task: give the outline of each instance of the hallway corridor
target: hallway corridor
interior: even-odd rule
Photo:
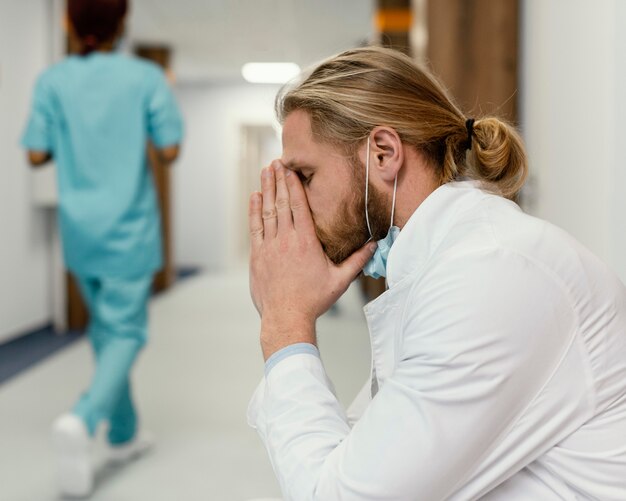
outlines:
[[[264,370],[257,337],[260,322],[249,298],[247,272],[215,275],[203,274],[181,282],[170,291],[154,298],[150,306],[150,342],[134,373],[135,389],[142,422],[156,437],[156,447],[148,455],[122,468],[101,464],[92,501],[169,501],[177,499],[188,501],[242,501],[253,498],[279,496],[279,490],[265,452],[255,432],[247,426],[245,416],[248,401]],[[0,386],[0,499],[9,501],[54,501],[61,499],[55,490],[53,462],[49,436],[50,426],[55,417],[73,404],[73,400],[90,376],[91,362],[88,344],[84,338]],[[337,311],[328,314],[317,323],[321,350],[330,375],[334,380],[339,398],[346,404],[356,394],[368,375],[370,362],[369,345],[358,289],[353,287],[338,304]],[[102,437],[100,433],[96,455],[103,464]]]

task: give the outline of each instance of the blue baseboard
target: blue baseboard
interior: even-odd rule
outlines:
[[[197,274],[201,271],[201,268],[197,266],[181,266],[176,269],[177,280],[185,279],[193,276]]]
[[[0,385],[21,372],[46,358],[61,349],[68,346],[82,337],[83,332],[69,332],[62,335],[55,333],[51,323],[27,334],[18,337],[10,341],[0,345]]]

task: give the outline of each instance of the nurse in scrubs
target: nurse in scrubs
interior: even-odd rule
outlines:
[[[53,441],[56,451],[61,492],[70,495],[88,495],[93,487],[92,442],[98,426],[106,423],[112,455],[120,459],[135,455],[150,446],[146,434],[140,432],[131,390],[130,371],[147,338],[147,305],[154,273],[162,266],[159,208],[146,154],[147,141],[151,140],[166,164],[176,159],[182,136],[182,122],[178,107],[161,69],[154,64],[114,52],[114,47],[122,33],[128,0],[69,0],[67,10],[70,41],[79,51],[45,71],[36,82],[31,112],[22,142],[33,165],[41,165],[54,158],[58,172],[60,228],[66,265],[77,279],[90,314],[88,333],[95,354],[96,368],[89,386],[70,411],[60,416],[53,425]]]

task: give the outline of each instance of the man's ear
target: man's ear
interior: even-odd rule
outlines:
[[[370,168],[377,171],[380,178],[384,181],[389,182],[393,182],[398,174],[404,162],[404,152],[402,142],[398,134],[393,128],[385,126],[379,126],[374,128],[370,134]]]

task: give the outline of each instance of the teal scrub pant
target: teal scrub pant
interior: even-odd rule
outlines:
[[[73,413],[82,418],[90,434],[95,435],[98,424],[103,421],[109,421],[108,441],[112,444],[121,444],[133,439],[137,428],[137,416],[131,394],[130,372],[137,357],[147,340],[147,307],[152,281],[152,275],[132,279],[124,278],[99,278],[76,277],[90,315],[90,319],[87,333],[93,348],[96,366],[94,375],[90,386],[73,409]]]

